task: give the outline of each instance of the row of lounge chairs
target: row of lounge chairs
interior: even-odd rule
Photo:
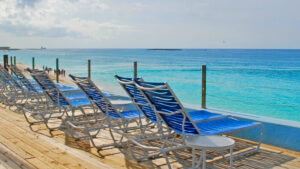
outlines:
[[[159,83],[147,82],[140,78],[133,79],[115,75],[115,78],[126,92],[136,109],[133,110],[121,109],[115,106],[111,101],[111,95],[101,91],[88,77],[78,77],[73,75],[69,75],[78,88],[68,86],[59,84],[53,82],[47,73],[41,70],[36,70],[26,69],[34,79],[30,80],[13,64],[10,68],[12,74],[10,74],[0,65],[1,93],[0,99],[2,103],[8,106],[16,106],[18,111],[22,111],[27,122],[29,123],[30,127],[35,124],[44,123],[50,132],[59,129],[70,135],[76,139],[89,139],[92,145],[100,151],[103,147],[113,146],[120,147],[125,146],[125,142],[129,146],[133,145],[142,150],[143,154],[136,154],[130,147],[132,157],[138,161],[159,156],[163,156],[165,158],[169,168],[172,168],[168,159],[168,154],[175,150],[186,148],[185,141],[186,137],[193,135],[227,135],[236,132],[253,128],[261,128],[260,133],[258,135],[259,140],[256,148],[246,152],[235,155],[239,156],[259,150],[263,134],[263,127],[262,123],[244,121],[228,115],[210,112],[205,109],[196,111],[187,111],[176,96],[167,83]],[[97,144],[95,140],[99,139],[104,130],[109,130],[113,143],[111,144]],[[148,143],[152,141],[161,143],[154,146]],[[51,121],[56,121],[55,127],[50,125]],[[120,136],[117,140],[116,134]]]

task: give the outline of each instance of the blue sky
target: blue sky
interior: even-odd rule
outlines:
[[[0,46],[8,46],[20,48],[38,48],[42,45],[51,48],[296,48],[300,49],[300,14],[299,10],[300,4],[299,0],[48,0],[0,0]]]

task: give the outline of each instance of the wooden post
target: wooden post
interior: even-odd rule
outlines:
[[[206,65],[202,65],[202,102],[201,106],[202,108],[206,108]]]
[[[14,65],[16,65],[16,56],[14,56]]]
[[[32,68],[34,71],[35,67],[35,57],[32,57]]]
[[[8,55],[4,55],[3,58],[3,64],[4,68],[8,71]]]
[[[137,78],[137,61],[135,61],[134,64],[134,78]]]
[[[88,60],[88,78],[91,79],[91,60]]]
[[[9,72],[8,65],[9,67],[9,56],[7,54],[6,61],[6,68]]]
[[[11,62],[10,66],[14,65],[13,64],[13,59],[11,55],[10,58]],[[11,70],[11,75],[13,75],[13,72]],[[10,68],[12,68],[11,66]]]
[[[56,82],[59,83],[59,60],[60,59],[56,58]]]

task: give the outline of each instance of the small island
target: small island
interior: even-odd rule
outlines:
[[[151,49],[146,49],[149,50],[161,50],[172,51],[176,51],[174,50],[178,51],[176,50],[183,50],[181,49],[166,48],[153,48]]]
[[[0,50],[20,50],[18,49],[12,48],[5,46],[0,46]]]

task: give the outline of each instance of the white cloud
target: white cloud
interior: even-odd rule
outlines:
[[[124,25],[120,25],[107,22],[105,23],[100,23],[93,21],[84,20],[79,18],[73,18],[73,19],[63,22],[65,23],[60,24],[69,31],[72,32],[80,32],[84,37],[89,38],[97,39],[101,38],[105,39],[109,39],[111,35],[113,35],[119,32],[120,31],[124,31],[132,29],[128,26]]]
[[[109,22],[111,21],[98,21],[94,19],[90,19],[89,16],[98,15],[102,12],[109,9],[109,6],[104,3],[100,0],[88,0],[90,1],[82,0],[41,0],[33,2],[29,5],[23,2],[22,5],[18,5],[23,1],[17,0],[2,0],[0,3],[0,29],[4,30],[13,34],[20,36],[33,36],[52,37],[56,35],[60,37],[63,36],[74,36],[74,35],[86,38],[108,38],[114,35],[120,31],[126,31],[130,30],[130,26]],[[86,15],[81,15],[83,13]]]
[[[129,0],[0,0],[0,34],[1,40],[0,45],[6,46],[10,45],[16,47],[33,47],[43,43],[49,48],[79,47],[108,48],[112,47],[119,48],[141,48],[156,47],[169,48],[173,47],[178,48],[184,47],[199,48],[299,48],[300,38],[299,0],[290,0],[286,1],[280,0],[245,0],[239,1],[231,0]]]

